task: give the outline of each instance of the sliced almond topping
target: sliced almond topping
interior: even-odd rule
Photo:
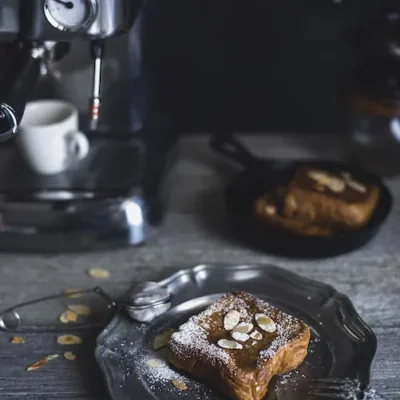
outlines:
[[[64,354],[64,358],[68,360],[71,360],[72,361],[76,359],[76,355],[74,353],[70,352],[65,352]]]
[[[58,337],[57,338],[57,343],[63,345],[69,345],[82,344],[83,342],[82,338],[72,335],[63,335]]]
[[[246,334],[250,333],[253,329],[253,327],[254,327],[252,323],[242,322],[241,322],[232,330],[235,332],[246,333]]]
[[[169,339],[174,332],[173,328],[161,334],[156,336],[153,342],[153,349],[156,350],[166,346],[169,340]]]
[[[230,331],[232,330],[239,324],[240,320],[240,314],[239,312],[235,310],[231,310],[225,315],[224,322],[224,329],[228,331]]]
[[[178,380],[172,380],[172,384],[179,390],[187,390],[187,385],[184,383]]]
[[[243,349],[243,346],[235,341],[226,339],[220,339],[217,344],[222,348],[227,349],[232,349],[239,350]]]
[[[65,323],[65,324],[71,322],[76,322],[78,318],[78,314],[72,311],[68,310],[66,310],[61,314],[59,318],[60,322]]]
[[[82,289],[67,289],[63,291],[63,293],[68,295],[69,298],[77,298],[81,296],[80,291],[81,293]]]
[[[150,359],[146,361],[146,365],[150,368],[160,368],[165,367],[165,365],[161,360],[155,359]]]
[[[344,180],[338,177],[330,175],[323,171],[311,170],[309,171],[308,172],[308,176],[319,184],[327,187],[332,191],[336,193],[339,193],[344,191],[346,187],[346,184]]]
[[[276,210],[277,211],[275,206],[271,205],[266,205],[268,206],[265,206],[264,210],[267,215],[272,216],[276,214]]]
[[[77,304],[78,305],[68,305],[68,309],[78,315],[85,316],[89,315],[91,313],[91,309],[89,306]]]
[[[257,340],[257,341],[262,340],[262,335],[259,331],[255,330],[256,331],[253,331],[250,335],[251,338]]]
[[[354,180],[348,180],[347,183],[348,186],[354,190],[359,192],[361,193],[365,193],[367,189],[365,186],[358,182]]]
[[[236,340],[237,341],[241,342],[245,342],[251,337],[248,334],[240,332],[232,331],[231,334],[232,338]]]
[[[110,274],[108,270],[99,268],[93,268],[88,270],[88,275],[92,278],[103,279],[108,278]]]
[[[27,371],[31,371],[36,370],[42,367],[47,364],[47,362],[52,360],[58,357],[57,353],[43,358],[37,362],[31,365],[27,368]]]
[[[22,337],[18,337],[16,336],[12,338],[11,341],[12,344],[22,344],[24,343],[24,339]]]
[[[276,325],[274,321],[269,317],[264,314],[256,314],[255,319],[259,327],[266,332],[270,333],[275,332],[276,328]]]

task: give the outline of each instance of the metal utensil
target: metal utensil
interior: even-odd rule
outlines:
[[[126,300],[121,303],[120,307],[128,312],[129,316],[136,321],[148,323],[168,310],[171,306],[171,294],[164,288],[155,282],[144,282],[131,288],[126,295]]]
[[[328,399],[357,400],[385,400],[385,398],[376,392],[374,389],[370,388],[356,380],[336,378],[327,378],[321,379],[312,380],[310,384],[309,395]]]

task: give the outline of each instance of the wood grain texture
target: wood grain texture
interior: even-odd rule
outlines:
[[[229,220],[224,210],[222,196],[223,188],[234,177],[237,168],[209,151],[206,138],[192,137],[182,141],[182,157],[175,169],[167,218],[155,237],[144,247],[84,254],[66,255],[34,255],[0,254],[0,309],[5,308],[20,302],[59,292],[67,288],[89,288],[99,284],[117,299],[135,282],[160,279],[179,269],[202,263],[216,262],[227,263],[272,263],[309,277],[332,285],[338,290],[348,295],[361,315],[377,334],[379,346],[372,372],[372,383],[390,400],[400,399],[400,206],[396,201],[390,217],[377,238],[365,248],[347,255],[319,261],[298,261],[275,257],[245,248],[236,240]],[[95,363],[93,353],[95,334],[88,335],[77,351],[78,357],[74,362],[58,358],[39,370],[27,372],[26,367],[46,355],[61,351],[53,334],[30,334],[23,345],[13,345],[9,343],[11,335],[0,332],[0,393],[7,398],[46,399],[107,400],[99,369]],[[341,154],[334,138],[288,137],[273,136],[268,138],[249,138],[245,140],[258,155],[294,157],[336,157]],[[94,280],[85,273],[91,267],[106,268],[111,272],[108,280]],[[400,179],[391,179],[388,183],[396,199],[400,194]]]

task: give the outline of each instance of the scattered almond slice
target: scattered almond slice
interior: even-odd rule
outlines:
[[[243,349],[243,346],[235,341],[226,339],[220,339],[217,343],[221,348],[226,349],[239,350]]]
[[[239,323],[233,330],[234,332],[238,332],[247,334],[251,332],[252,331],[254,326],[253,325],[252,323],[242,322],[243,323]]]
[[[248,334],[240,332],[234,331],[232,331],[231,334],[232,338],[239,342],[245,342],[251,337]]]
[[[81,296],[81,293],[82,289],[67,289],[63,291],[63,293],[68,295],[69,298],[77,298]]]
[[[36,370],[42,367],[48,363],[48,361],[54,360],[54,359],[58,357],[57,353],[43,358],[37,362],[31,365],[27,368],[27,371],[31,371]]]
[[[160,349],[166,346],[171,336],[175,331],[172,329],[169,330],[155,337],[153,343],[153,349],[156,350]]]
[[[60,322],[65,323],[65,324],[71,322],[76,322],[78,318],[78,314],[70,310],[66,310],[61,314],[59,318]]]
[[[253,331],[250,335],[251,338],[256,340],[258,341],[262,339],[262,335],[259,331],[255,330],[256,331]]]
[[[276,331],[276,325],[274,321],[269,317],[264,314],[256,314],[255,319],[257,323],[258,326],[264,331],[270,333],[272,333]]]
[[[161,361],[157,359],[150,359],[146,361],[146,365],[151,368],[161,368],[165,367],[165,364]]]
[[[68,309],[78,315],[85,316],[89,315],[91,313],[91,309],[89,306],[77,304],[78,305],[68,305]]]
[[[12,338],[10,342],[13,344],[21,344],[25,343],[24,339],[21,337],[16,336]]]
[[[67,345],[82,344],[83,342],[82,338],[72,335],[63,335],[58,337],[57,338],[57,343],[63,345]]]
[[[172,380],[172,384],[179,390],[187,390],[187,385],[184,383],[178,380]]]
[[[64,358],[68,360],[71,360],[72,361],[76,359],[76,355],[74,353],[70,352],[65,352],[64,354]]]
[[[92,278],[103,279],[108,278],[110,274],[108,270],[99,268],[92,268],[88,270],[88,275]]]
[[[225,315],[224,320],[224,329],[228,331],[230,331],[232,330],[239,324],[240,320],[240,314],[239,312],[235,310],[231,310]]]

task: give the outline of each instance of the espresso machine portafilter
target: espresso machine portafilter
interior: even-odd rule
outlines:
[[[96,130],[99,120],[101,101],[100,97],[102,64],[106,39],[127,32],[133,25],[137,15],[145,0],[0,0],[0,42],[7,42],[7,49],[12,56],[7,61],[8,66],[0,81],[0,141],[9,139],[17,133],[18,126],[22,118],[26,102],[36,82],[45,68],[43,68],[54,55],[59,58],[66,54],[68,48],[67,43],[76,40],[88,40],[93,61],[93,82],[88,111],[91,130]]]

